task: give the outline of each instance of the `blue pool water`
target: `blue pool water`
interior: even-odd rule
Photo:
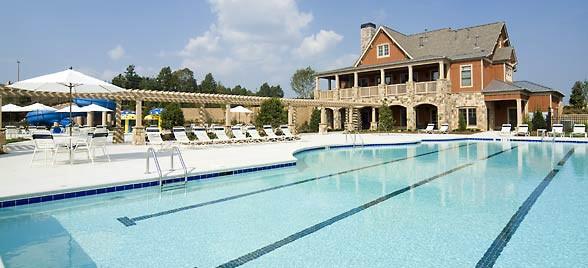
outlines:
[[[0,209],[0,257],[6,267],[229,267],[240,265],[247,267],[469,267],[575,267],[585,265],[588,254],[588,181],[588,150],[586,145],[542,143],[444,142],[397,146],[317,150],[299,153],[297,166],[190,182],[189,188],[161,193],[155,187],[10,208]]]

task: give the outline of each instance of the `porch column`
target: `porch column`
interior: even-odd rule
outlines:
[[[231,106],[230,104],[226,104],[225,109],[225,129],[229,129],[231,126],[231,117],[230,110]]]
[[[2,95],[0,95],[0,153],[4,152],[3,151],[3,145],[5,144],[6,140],[5,131],[2,126],[2,110],[1,108],[3,104],[2,103]]]
[[[326,90],[331,90],[332,84],[331,85],[331,80],[332,79],[328,78],[328,89]]]
[[[488,113],[488,130],[494,130],[495,126],[496,126],[495,119],[495,106],[494,102],[486,102],[487,109]]]
[[[412,65],[409,65],[408,68],[408,82],[413,82],[413,70]]]
[[[521,98],[516,100],[517,110],[517,125],[518,125],[522,124],[523,120],[522,102]],[[512,126],[515,127],[517,126]]]
[[[319,77],[315,77],[315,84],[314,95],[314,99],[319,99],[320,95],[319,97],[320,93],[319,95],[320,89],[320,79]]]
[[[442,80],[440,79],[445,79],[444,73],[445,75],[444,63],[445,62],[441,61],[439,63],[439,79]]]
[[[529,105],[529,101],[527,101],[529,100],[525,101],[524,108],[524,116],[527,115],[528,115],[529,111],[528,107]]]
[[[326,134],[327,132],[327,116],[325,107],[321,106],[320,109],[321,114],[320,115],[319,134]]]
[[[333,110],[333,129],[340,129],[341,127],[341,117],[340,108],[332,108]]]
[[[416,114],[415,110],[413,106],[407,106],[406,109],[406,115],[407,125],[407,129],[411,130],[415,130],[416,128]]]
[[[340,87],[340,83],[339,76],[337,73],[335,76],[335,90],[338,90]]]
[[[358,87],[358,72],[354,72],[354,87]]]
[[[124,130],[122,124],[122,120],[121,113],[122,107],[120,101],[116,101],[115,118],[115,127],[113,141],[115,143],[124,143]]]
[[[90,127],[92,127],[94,123],[93,124],[94,120],[94,112],[87,112],[87,120],[86,124]]]
[[[292,105],[288,105],[288,126],[289,130],[293,133],[295,132],[294,130],[295,126],[294,121],[294,109]]]
[[[376,107],[372,107],[371,121],[370,124],[370,130],[377,130],[376,112]]]
[[[135,126],[134,126],[132,131],[133,135],[132,143],[135,145],[144,145],[145,143],[145,129],[142,124],[142,100],[137,98],[135,107],[136,121]]]
[[[107,113],[107,122],[108,126],[111,126],[113,121],[112,118],[113,115],[109,113],[108,115]]]
[[[385,85],[385,73],[384,69],[380,69],[380,85]]]
[[[102,112],[101,115],[101,125],[106,126],[107,124],[107,116],[108,112]]]

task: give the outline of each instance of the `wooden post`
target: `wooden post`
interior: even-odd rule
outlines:
[[[124,135],[123,130],[121,113],[122,107],[120,101],[116,101],[115,118],[115,124],[113,142],[116,143],[124,143]]]
[[[132,143],[135,145],[144,145],[145,143],[145,129],[142,124],[142,100],[137,98],[136,103],[135,111],[136,117],[136,123],[134,128],[133,126],[133,138]]]

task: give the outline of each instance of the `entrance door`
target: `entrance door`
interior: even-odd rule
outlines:
[[[508,108],[508,123],[512,125],[511,126],[515,127],[518,126],[517,117],[517,108]]]

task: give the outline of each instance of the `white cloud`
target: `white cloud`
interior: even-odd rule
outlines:
[[[120,73],[109,69],[106,70],[104,70],[100,76],[100,80],[101,79],[105,81],[111,81],[112,79],[113,78],[119,74]]]
[[[199,50],[203,50],[206,52],[211,52],[217,50],[218,46],[218,42],[220,37],[215,33],[213,33],[214,29],[210,29],[212,30],[207,31],[202,35],[194,38],[190,38],[187,44],[181,52],[182,55],[188,55],[199,52]]]
[[[304,57],[313,56],[322,53],[328,49],[337,45],[344,37],[333,31],[320,30],[319,33],[311,35],[312,36],[305,37],[299,47],[295,51],[299,56]]]
[[[113,60],[117,60],[122,58],[125,54],[125,51],[121,45],[117,45],[116,47],[108,51],[108,53],[109,57]]]

